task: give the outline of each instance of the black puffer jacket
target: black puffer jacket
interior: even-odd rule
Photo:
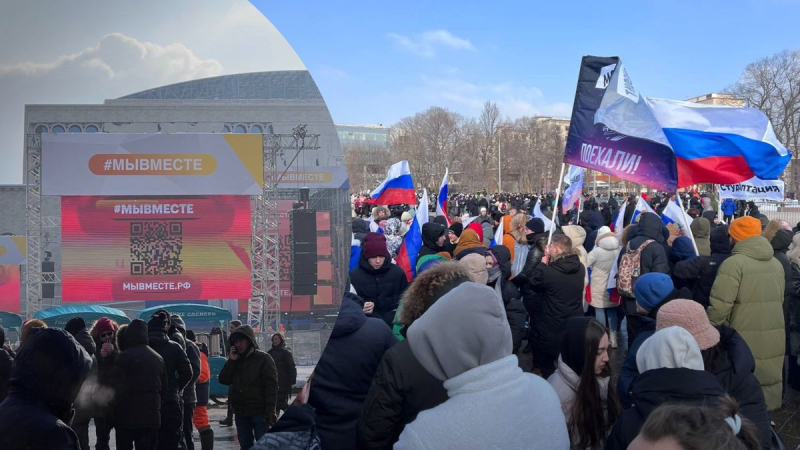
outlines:
[[[665,368],[646,371],[635,379],[631,388],[634,407],[626,410],[619,417],[614,425],[606,443],[605,450],[622,450],[627,449],[631,442],[635,439],[648,416],[658,407],[665,403],[698,404],[712,404],[720,399],[725,394],[725,390],[710,372],[682,368],[672,369]]]
[[[148,336],[149,338],[148,345],[160,355],[164,362],[167,375],[167,387],[162,402],[166,402],[182,403],[182,393],[192,378],[193,374],[190,362],[186,354],[179,344],[172,341],[167,337],[166,331],[149,331]]]
[[[662,230],[664,226],[660,217],[653,213],[643,213],[640,217],[637,225],[637,235],[629,242],[632,252],[637,249],[648,240],[656,241],[643,249],[640,256],[640,275],[652,272],[658,272],[668,274],[670,273],[670,268],[666,250],[665,249],[666,242]],[[624,248],[620,253],[620,258],[626,251]]]
[[[709,296],[715,280],[718,269],[722,264],[731,254],[730,238],[728,236],[727,226],[719,226],[712,229],[710,236],[711,246],[711,256],[701,256],[685,261],[678,262],[674,267],[673,274],[676,278],[687,280],[696,280],[692,285],[693,299],[702,304],[706,309],[709,305]]]
[[[515,354],[519,350],[522,341],[525,337],[526,330],[525,326],[526,318],[526,311],[522,301],[520,290],[508,279],[511,277],[512,265],[510,251],[504,246],[501,245],[493,247],[490,251],[493,253],[499,264],[501,273],[500,278],[494,282],[488,284],[495,289],[497,281],[501,283],[502,299],[504,303],[508,322],[512,332],[513,346],[512,352]]]
[[[291,392],[292,386],[296,383],[297,373],[295,362],[292,354],[287,348],[283,336],[279,335],[281,339],[281,343],[279,347],[272,346],[267,353],[270,355],[275,363],[278,375],[279,389],[279,398],[288,397]]]
[[[729,394],[737,401],[743,416],[749,419],[757,426],[762,443],[766,448],[770,448],[771,433],[770,428],[770,421],[762,388],[754,375],[755,365],[755,360],[746,342],[734,329],[726,326],[716,326],[720,333],[720,340],[719,347],[722,351],[707,365],[706,370],[714,374],[725,390]]]
[[[8,351],[4,349],[0,349],[0,403],[4,400],[7,394],[8,388],[8,384],[14,364],[14,359]]]
[[[236,360],[228,359],[219,374],[219,383],[229,386],[229,399],[235,415],[248,416],[265,415],[268,427],[273,425],[277,420],[278,373],[277,368],[271,356],[259,350],[252,328],[246,325],[241,325],[231,335],[231,342],[238,336],[247,338],[252,344],[247,354],[239,355]]]
[[[365,302],[373,302],[375,306],[371,317],[379,318],[384,321],[387,325],[391,326],[400,298],[408,285],[406,274],[400,267],[393,264],[387,257],[382,267],[377,270],[373,269],[362,253],[358,267],[350,271],[350,281],[357,294]]]
[[[423,367],[413,353],[407,339],[387,350],[377,369],[366,397],[358,423],[358,449],[392,449],[406,425],[414,421],[419,413],[439,405],[448,399],[447,391],[443,386],[443,381],[436,379]]]
[[[160,416],[162,400],[167,391],[167,373],[163,358],[154,350],[148,346],[148,334],[146,322],[140,320],[134,320],[129,324],[120,344],[120,352],[115,359],[113,367],[109,376],[115,392],[114,420],[115,426],[122,429],[159,428],[161,424]]]
[[[423,224],[421,232],[422,236],[422,247],[419,252],[417,257],[417,261],[424,256],[438,253],[444,251],[444,247],[438,246],[438,239],[447,233],[447,228],[439,223],[429,222],[430,223]]]
[[[8,397],[0,404],[0,447],[4,450],[24,450],[37,449],[60,450],[80,450],[77,434],[68,426],[73,413],[72,406],[82,384],[90,372],[92,361],[87,352],[64,329],[39,329],[30,335],[17,354],[16,364],[11,375]]]
[[[354,238],[358,240],[363,243],[364,238],[369,232],[369,224],[365,220],[358,218],[354,218],[352,224],[352,231]]]
[[[190,340],[186,338],[186,326],[182,319],[178,316],[171,316],[171,322],[170,339],[182,346],[189,360],[192,371],[192,377],[182,393],[183,404],[197,404],[196,384],[200,375],[201,365],[200,351],[196,344]]]
[[[534,290],[532,285],[528,281],[544,257],[544,250],[546,246],[548,235],[547,233],[539,233],[537,234],[529,234],[527,237],[529,249],[525,264],[521,272],[511,280],[520,291],[522,296],[523,304],[529,316],[534,317],[541,312],[541,305],[543,294]]]
[[[786,349],[791,349],[790,335],[790,322],[791,320],[790,307],[793,301],[793,295],[794,283],[793,278],[795,274],[787,254],[789,246],[792,242],[793,234],[789,231],[781,229],[776,233],[771,242],[774,252],[774,258],[778,260],[783,268],[785,280],[785,285],[783,306],[786,332]]]
[[[385,352],[398,342],[391,330],[382,320],[365,317],[362,308],[364,303],[356,296],[347,292],[343,298],[338,317],[330,338],[314,372],[309,399],[309,404],[315,408],[317,415],[317,429],[323,444],[323,450],[348,450],[356,447],[356,425],[375,372]]]
[[[539,264],[528,280],[533,290],[543,294],[540,314],[532,317],[532,333],[536,348],[550,354],[557,355],[559,351],[559,335],[564,321],[568,318],[583,315],[582,301],[584,293],[584,285],[585,269],[576,254],[571,252],[552,257],[548,265]]]

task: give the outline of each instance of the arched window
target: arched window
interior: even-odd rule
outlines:
[[[261,134],[263,133],[263,129],[262,126],[258,125],[252,125],[249,132],[257,134]]]
[[[229,133],[231,132],[231,128],[227,125],[224,125],[222,131],[222,133]]]
[[[49,132],[49,129],[44,125],[40,125],[35,128],[35,133],[38,134],[45,134]]]
[[[87,125],[84,131],[87,133],[97,133],[99,130],[97,126],[93,125]]]
[[[247,130],[245,126],[240,124],[239,124],[234,127],[234,133],[247,133]]]
[[[71,125],[69,128],[69,133],[82,133],[83,130],[82,129],[79,125]]]
[[[65,132],[65,130],[64,126],[60,125],[56,125],[52,127],[52,133],[56,134],[60,134]]]

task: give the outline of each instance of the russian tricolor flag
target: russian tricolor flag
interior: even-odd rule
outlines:
[[[620,62],[614,71],[599,108],[595,112],[594,122],[618,133],[664,145],[672,150],[677,171],[677,188],[701,183],[736,184],[757,177],[766,180],[777,180],[791,159],[791,154],[778,140],[767,116],[755,108],[720,106],[646,97],[637,92],[626,69]],[[643,166],[648,161],[644,157]]]
[[[449,227],[452,223],[447,213],[448,193],[448,180],[449,170],[446,168],[446,172],[442,181],[439,192],[437,200],[436,212],[437,216],[444,216]]]
[[[617,238],[621,240],[622,233],[624,229],[624,216],[627,203],[623,203],[612,221],[611,228],[616,234]],[[636,223],[638,216],[644,212],[650,212],[655,214],[655,212],[645,200],[639,195],[635,211],[631,218],[631,224]]]
[[[422,247],[422,226],[428,222],[428,209],[427,190],[423,190],[425,191],[417,209],[415,217],[407,233],[395,259],[397,265],[403,269],[406,274],[408,281],[412,281],[416,273],[417,256]]]
[[[371,199],[366,203],[382,205],[391,205],[402,204],[417,205],[417,200],[411,174],[409,168],[408,162],[405,159],[391,166],[388,171],[386,179],[371,193]]]

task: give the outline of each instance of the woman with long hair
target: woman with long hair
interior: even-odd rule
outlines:
[[[609,431],[621,412],[621,406],[612,384],[608,353],[609,345],[609,337],[605,327],[593,318],[575,317],[567,320],[562,331],[557,371],[547,380],[559,396],[569,432],[572,449],[603,449]]]

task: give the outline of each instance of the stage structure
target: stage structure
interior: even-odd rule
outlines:
[[[297,125],[291,134],[262,134],[263,168],[264,183],[261,195],[250,196],[252,237],[251,244],[252,271],[251,276],[251,297],[248,302],[247,322],[263,334],[277,332],[280,327],[280,268],[278,228],[279,213],[277,203],[279,197],[278,186],[286,172],[303,151],[319,149],[319,134],[307,134],[304,125]],[[61,233],[61,216],[43,216],[42,165],[42,139],[40,134],[27,134],[26,139],[26,166],[28,183],[26,187],[26,232],[28,240],[26,276],[24,281],[26,286],[26,317],[33,317],[35,313],[43,309],[43,286],[52,285],[61,281],[55,269],[49,269],[48,260],[45,249],[48,244],[59,244]],[[291,160],[283,172],[279,171],[278,158]]]

